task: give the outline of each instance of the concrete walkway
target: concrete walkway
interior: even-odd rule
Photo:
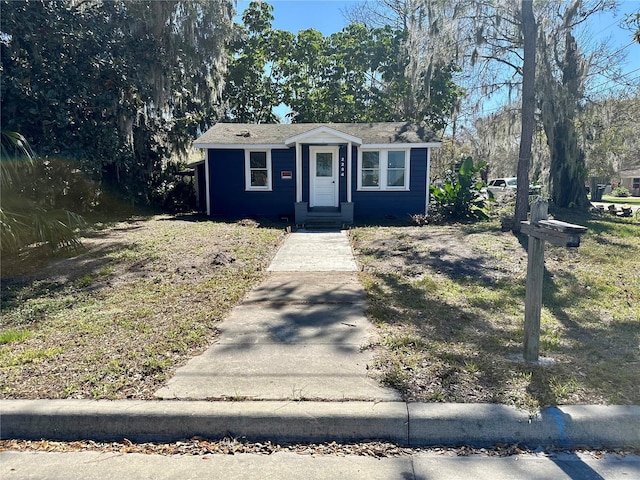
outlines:
[[[163,399],[302,400],[332,400],[389,401],[400,399],[395,391],[381,387],[367,374],[372,362],[372,354],[364,348],[374,340],[374,330],[364,314],[365,292],[355,276],[357,267],[346,232],[298,232],[288,236],[272,261],[267,278],[244,299],[220,325],[220,336],[209,349],[176,371],[175,376],[155,395]]]

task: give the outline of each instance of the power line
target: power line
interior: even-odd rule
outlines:
[[[637,68],[615,78],[611,78],[601,74],[603,76],[608,79],[608,80],[590,88],[596,89],[601,86],[606,85],[612,82],[621,86],[633,86],[625,81],[621,82],[621,80],[638,71],[640,71],[640,67]]]
[[[611,24],[600,31],[593,36],[597,36],[604,32],[608,30],[612,27],[616,25],[620,25],[622,19],[617,19]]]

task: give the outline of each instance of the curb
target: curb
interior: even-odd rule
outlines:
[[[298,442],[357,442],[370,440],[385,441],[407,446],[463,445],[488,447],[501,443],[516,443],[530,447],[640,448],[640,406],[565,406],[548,408],[535,415],[508,406],[492,404],[433,404],[394,402],[305,402],[261,401],[249,402],[41,400],[3,400],[0,430],[0,438],[115,441],[119,440],[167,442],[200,436],[206,438],[245,438],[251,441]]]

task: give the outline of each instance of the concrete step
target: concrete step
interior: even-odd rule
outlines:
[[[333,221],[329,222],[325,221],[324,222],[314,221],[307,221],[305,224],[305,228],[311,230],[321,230],[336,231],[342,229],[342,223]]]
[[[324,212],[309,212],[304,225],[308,228],[319,229],[340,229],[343,224],[342,218],[340,212]]]

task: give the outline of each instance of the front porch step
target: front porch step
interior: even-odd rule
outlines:
[[[342,217],[341,213],[338,211],[309,211],[307,214],[307,218],[334,218],[341,219]]]
[[[307,217],[305,221],[305,227],[313,229],[329,229],[333,230],[342,228],[343,222],[340,212],[316,211],[311,211],[307,213]]]

